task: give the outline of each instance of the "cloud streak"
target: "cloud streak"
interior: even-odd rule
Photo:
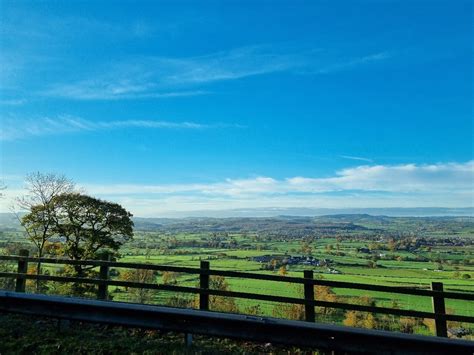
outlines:
[[[376,62],[390,58],[390,54],[387,52],[382,52],[364,56],[360,57],[352,58],[334,63],[326,66],[318,70],[318,73],[323,74],[327,74],[344,70],[350,69],[357,66],[371,63],[372,62]]]
[[[101,121],[93,121],[71,116],[62,116],[57,118],[43,118],[26,120],[4,119],[2,123],[2,129],[0,133],[0,141],[12,141],[16,140],[49,135],[54,135],[78,132],[90,132],[97,131],[114,130],[130,128],[155,129],[196,130],[218,128],[243,128],[243,126],[231,124],[224,124],[220,123],[214,124],[207,124],[187,121],[179,122],[152,120],[123,120]]]
[[[373,161],[372,159],[361,157],[345,155],[341,155],[338,157],[350,160],[361,161],[372,163]]]
[[[281,48],[276,46],[262,45],[255,45],[217,52],[201,56],[179,58],[167,57],[137,57],[124,59],[115,63],[107,63],[107,65],[88,74],[89,78],[73,81],[69,83],[54,83],[40,94],[44,96],[55,97],[79,100],[103,100],[161,98],[202,95],[209,92],[202,88],[216,82],[236,80],[259,75],[282,72],[292,72],[299,75],[312,74],[325,74],[336,71],[344,70],[368,63],[388,59],[389,55],[385,52],[359,57],[352,57],[342,61],[338,59],[334,65],[334,55],[328,51],[309,49]]]

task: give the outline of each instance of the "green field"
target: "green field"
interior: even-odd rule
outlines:
[[[310,268],[327,280],[384,285],[399,285],[419,287],[429,287],[432,281],[442,282],[446,290],[456,290],[474,292],[474,281],[470,280],[454,279],[454,270],[434,271],[434,263],[392,262],[380,262],[380,266],[374,269],[363,266],[366,260],[358,257],[355,253],[346,257],[339,258],[338,262],[359,264],[362,266],[344,266],[336,267],[342,274],[331,274],[323,267]],[[271,250],[252,251],[238,250],[230,250],[200,249],[198,253],[177,255],[126,255],[120,261],[194,267],[199,267],[200,259],[210,261],[211,268],[219,270],[236,270],[244,272],[264,272],[270,274],[277,274],[272,271],[262,271],[260,263],[247,259],[256,256],[269,254]],[[431,298],[405,295],[389,295],[385,293],[345,289],[334,289],[335,293],[341,296],[358,297],[362,295],[375,298],[380,306],[388,306],[395,300],[404,308],[417,310],[432,311]],[[242,279],[228,279],[232,290],[248,292],[297,297],[302,297],[294,285],[267,281]],[[457,314],[474,315],[474,308],[464,301],[448,300],[447,307],[456,311]],[[183,275],[178,280],[181,285],[196,285],[199,280],[191,275]],[[302,277],[303,270],[309,267],[297,266],[291,266],[288,272],[288,276]],[[472,266],[462,270],[474,277]],[[316,249],[314,255],[331,257],[320,251]],[[239,304],[247,305],[253,301],[243,300]],[[270,313],[273,305],[265,307],[266,313]],[[278,252],[286,252],[280,248]],[[157,301],[162,298],[158,297]]]

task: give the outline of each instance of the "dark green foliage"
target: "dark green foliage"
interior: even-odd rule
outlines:
[[[78,322],[72,322],[68,329],[59,330],[57,320],[15,315],[0,314],[0,354],[23,354],[34,355],[67,354],[71,355],[80,354],[194,354],[250,354],[273,353],[302,353],[305,349],[287,348],[248,342],[198,336],[193,336],[193,345],[190,349],[185,347],[183,334],[169,333],[162,333],[154,330],[132,329]]]
[[[167,299],[166,305],[171,307],[182,308],[189,308],[193,306],[193,302],[192,298],[187,297],[176,294]]]
[[[15,279],[11,278],[2,278],[4,277],[0,278],[0,289],[5,290],[13,291],[15,288]],[[7,263],[0,263],[0,272],[16,272],[16,268],[12,265]]]
[[[118,204],[98,199],[79,193],[64,193],[53,196],[45,202],[29,207],[30,212],[21,218],[21,222],[31,242],[36,246],[37,256],[41,257],[45,251],[49,250],[59,256],[65,256],[74,260],[101,259],[115,258],[119,256],[118,251],[122,244],[132,239],[133,235],[133,223],[131,219],[132,215]],[[75,265],[66,267],[59,273],[66,276],[72,275],[82,277],[97,277],[96,271],[92,271],[92,267],[85,267],[81,265]],[[72,295],[89,296],[95,292],[95,285],[74,284],[72,288]],[[68,287],[62,287],[57,290],[62,294],[67,292]],[[46,292],[37,281],[37,292]],[[40,273],[40,262],[36,266],[36,273]]]
[[[132,215],[118,204],[97,199],[89,196],[76,193],[70,193],[58,196],[53,199],[55,206],[55,217],[54,230],[57,235],[65,239],[62,252],[71,259],[76,260],[99,259],[103,258],[106,253],[113,257],[118,256],[118,250],[123,243],[133,238],[133,223],[131,219]],[[75,266],[75,271],[78,276],[82,276],[85,272],[81,266]]]

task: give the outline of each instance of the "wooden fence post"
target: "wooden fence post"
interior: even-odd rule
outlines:
[[[433,312],[438,315],[442,314],[442,315],[446,314],[445,304],[445,300],[443,296],[433,296],[432,300],[433,306]],[[446,320],[442,319],[435,319],[436,335],[440,337],[447,337],[447,324]],[[443,283],[439,282],[432,282],[431,287],[432,291],[443,291]]]
[[[108,284],[104,283],[100,283],[98,287],[98,291],[97,298],[100,300],[107,300],[108,298]],[[109,267],[106,263],[106,265],[102,265],[100,266],[99,277],[101,280],[108,280],[109,276]],[[106,255],[103,259],[105,261],[109,261],[110,259],[110,255]]]
[[[304,296],[305,300],[315,301],[314,300],[314,285],[311,283],[305,283],[304,286]],[[315,309],[314,305],[310,305],[306,304],[305,307],[305,320],[308,322],[315,322]],[[305,270],[304,273],[304,278],[313,280],[313,271],[311,270]]]
[[[201,261],[200,266],[201,271],[200,276],[200,288],[203,289],[209,289],[209,274],[202,273],[209,270],[210,269],[210,265],[208,261]],[[209,310],[209,295],[200,293],[199,296],[199,301],[200,309],[203,310]]]
[[[19,276],[16,280],[16,284],[15,291],[18,292],[25,292],[26,286],[26,278]],[[27,259],[20,259],[18,260],[17,269],[17,273],[22,273],[26,274],[28,271],[28,263]],[[29,254],[29,250],[21,249],[18,254],[22,257],[28,258]]]

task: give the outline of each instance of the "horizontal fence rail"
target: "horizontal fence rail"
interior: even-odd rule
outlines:
[[[0,311],[81,321],[135,327],[230,338],[277,344],[312,348],[337,352],[391,354],[441,354],[472,355],[474,351],[474,343],[470,341],[417,335],[410,335],[385,331],[353,328],[326,324],[313,323],[272,318],[213,312],[198,310],[102,301],[42,295],[37,295],[0,291]]]
[[[308,284],[340,288],[374,291],[432,297],[437,296],[441,296],[445,298],[474,301],[474,293],[465,293],[412,288],[400,286],[389,286],[346,282],[342,281],[333,281],[316,279],[308,280],[297,277],[272,275],[222,270],[217,270],[187,267],[183,267],[163,265],[123,262],[95,260],[78,260],[30,257],[14,256],[0,256],[0,260],[11,261],[27,260],[29,262],[36,263],[38,262],[50,264],[75,265],[92,266],[98,267],[103,266],[122,268],[175,272],[203,275],[219,276],[252,279],[300,284]]]
[[[314,307],[323,307],[347,310],[431,319],[435,320],[436,336],[447,337],[447,321],[454,321],[474,323],[474,316],[446,314],[445,299],[453,299],[469,301],[474,301],[474,293],[468,293],[444,291],[442,283],[432,282],[432,289],[419,289],[396,286],[388,286],[313,279],[313,271],[305,271],[303,278],[211,269],[208,261],[201,261],[200,268],[184,267],[99,260],[76,260],[28,257],[25,250],[21,256],[0,256],[0,260],[17,262],[17,272],[0,272],[0,277],[16,279],[16,292],[25,292],[26,279],[50,281],[98,285],[97,299],[107,300],[107,286],[114,286],[178,292],[199,295],[199,306],[201,310],[209,310],[209,296],[217,296],[305,305],[305,321],[314,322],[316,318]],[[385,292],[392,294],[398,294],[431,297],[433,305],[433,312],[400,309],[317,300],[317,296],[314,292],[313,286],[326,286],[338,288]],[[301,284],[304,288],[304,298],[289,297],[252,293],[209,289],[209,276],[219,276]],[[108,271],[112,268],[121,268],[175,272],[199,275],[199,287],[180,286],[164,284],[143,283],[110,279]],[[89,278],[64,276],[27,274],[29,262],[35,263],[90,266],[99,268],[99,278]]]

